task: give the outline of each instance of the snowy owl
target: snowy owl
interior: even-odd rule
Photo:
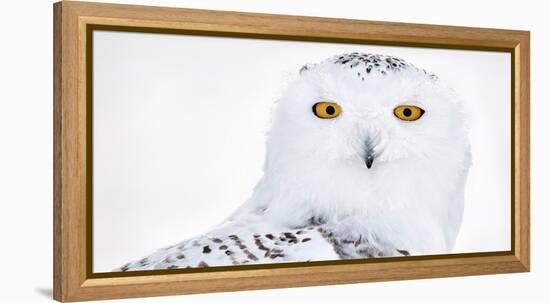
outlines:
[[[115,269],[121,271],[187,268],[270,263],[317,261],[343,259],[387,257],[448,253],[452,250],[461,224],[464,204],[464,186],[470,164],[470,151],[462,106],[454,94],[438,77],[399,58],[389,56],[354,52],[330,58],[319,63],[303,66],[275,106],[271,128],[268,134],[264,173],[255,187],[251,197],[219,226],[201,235],[159,250],[150,255]]]

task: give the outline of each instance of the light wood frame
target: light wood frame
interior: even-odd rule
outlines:
[[[530,269],[529,202],[529,72],[530,33],[525,31],[458,27],[261,14],[62,1],[54,4],[54,299],[64,302],[86,300],[181,294],[209,292],[380,281],[518,272],[526,272]],[[512,172],[512,209],[511,251],[501,252],[363,260],[346,262],[341,261],[268,266],[238,266],[234,269],[195,270],[151,273],[95,274],[91,272],[91,169],[91,110],[90,71],[89,64],[91,44],[90,35],[94,27],[113,28],[120,30],[274,39],[335,42],[510,52],[512,75],[511,91],[512,126],[511,130]]]

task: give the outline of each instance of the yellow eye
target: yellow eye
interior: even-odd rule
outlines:
[[[417,120],[423,115],[425,111],[421,108],[416,106],[410,105],[402,105],[396,107],[393,112],[396,117],[404,121],[413,121]]]
[[[318,102],[313,105],[312,109],[314,113],[318,118],[325,119],[331,119],[336,117],[340,115],[341,111],[342,111],[340,106],[336,103],[332,102]]]

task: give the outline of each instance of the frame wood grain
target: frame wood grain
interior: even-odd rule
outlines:
[[[54,299],[64,302],[100,299],[122,298],[255,289],[442,277],[530,271],[529,208],[529,71],[530,33],[525,31],[458,27],[262,14],[214,11],[62,1],[54,4]],[[88,90],[91,79],[88,65],[91,27],[111,27],[121,30],[290,40],[335,42],[510,52],[512,60],[512,101],[512,164],[512,250],[504,252],[412,257],[364,260],[353,262],[340,261],[278,266],[240,266],[236,269],[176,271],[155,273],[102,275],[91,273],[91,222],[89,166],[91,154],[90,146],[91,94]]]

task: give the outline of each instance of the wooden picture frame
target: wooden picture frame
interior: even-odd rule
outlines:
[[[522,272],[530,270],[529,209],[529,70],[530,34],[524,31],[459,27],[262,14],[63,1],[54,5],[54,298],[61,302],[258,289],[412,279]],[[512,177],[512,247],[511,251],[432,256],[412,256],[391,260],[384,258],[358,262],[329,261],[318,264],[288,264],[276,266],[245,266],[234,269],[205,270],[194,269],[183,272],[127,273],[92,273],[91,268],[91,172],[89,167],[91,159],[91,90],[91,71],[89,67],[92,31],[98,28],[128,31],[308,41],[343,42],[348,43],[507,52],[511,54],[512,62],[511,90],[512,126],[511,133]]]

